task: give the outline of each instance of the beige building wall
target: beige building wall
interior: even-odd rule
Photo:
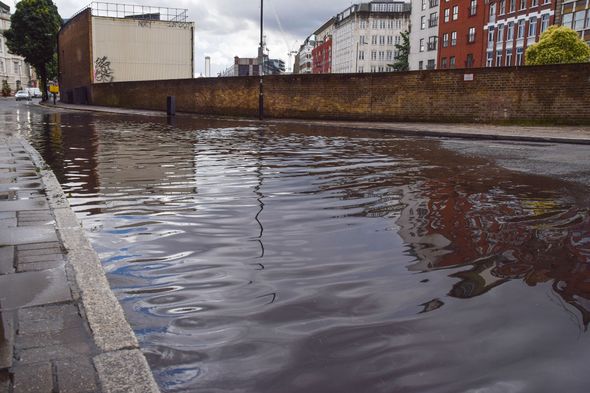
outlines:
[[[193,38],[194,24],[190,22],[151,21],[147,20],[98,17],[92,17],[92,36],[93,75],[94,83],[193,78]]]
[[[10,14],[0,11],[0,89],[2,80],[7,80],[13,95],[19,86],[22,88],[32,87],[32,83],[34,82],[31,67],[25,63],[23,58],[19,56],[10,53],[6,44],[6,40],[2,34],[7,30],[10,29]]]

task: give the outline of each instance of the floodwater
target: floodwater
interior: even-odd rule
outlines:
[[[484,159],[461,156],[443,148],[436,139],[407,138],[378,133],[287,125],[258,126],[254,123],[180,119],[170,126],[165,119],[32,111],[25,132],[56,173],[103,262],[111,282],[163,391],[248,392],[585,392],[589,389],[590,339],[590,203],[586,188],[556,179],[507,171]]]

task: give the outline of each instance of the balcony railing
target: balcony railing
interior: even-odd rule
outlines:
[[[428,24],[429,27],[436,27],[438,24],[438,17],[436,18],[429,19]]]

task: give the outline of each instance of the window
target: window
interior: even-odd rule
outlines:
[[[377,19],[373,19],[372,23],[372,27],[373,29],[377,29],[378,27],[378,21]]]
[[[509,22],[507,26],[507,35],[506,39],[508,43],[514,39],[514,24],[513,22]]]
[[[370,69],[371,73],[375,73],[377,69],[376,66],[371,66],[371,71]]]
[[[393,60],[393,51],[391,50],[389,50],[385,53],[387,54],[386,57],[387,60]]]
[[[363,51],[359,51],[359,60],[364,60],[365,58],[365,54],[364,56],[365,52]]]
[[[518,9],[522,10],[526,9],[526,0],[520,0],[520,8]]]
[[[531,7],[534,7],[538,6],[538,0],[531,0]]]
[[[424,53],[425,47],[424,48],[425,39],[420,39],[419,51]]]
[[[393,36],[387,36],[387,45],[389,46],[393,45]]]
[[[489,16],[489,21],[493,23],[496,19],[496,4],[494,3],[490,5]]]
[[[427,49],[430,51],[436,50],[437,49],[438,37],[436,36],[432,36],[430,37],[429,38],[428,45]]]
[[[512,49],[507,49],[506,52],[506,59],[505,66],[511,66],[512,60]]]
[[[396,45],[400,45],[401,43],[401,37],[399,36],[395,36],[395,43]]]
[[[488,30],[488,47],[490,47],[494,42],[494,30],[493,26],[490,26]]]
[[[14,69],[14,73],[18,75],[20,75],[20,70],[21,70],[20,66],[20,62],[18,61],[14,61],[13,63]]]
[[[364,73],[364,68],[365,67],[362,66],[358,67],[358,73]]]
[[[438,25],[438,20],[437,13],[432,13],[430,14],[429,23],[429,27],[434,27]]]
[[[2,73],[2,75],[5,71],[4,60],[0,60],[0,73]]]
[[[435,69],[435,60],[433,59],[429,59],[427,65],[427,69],[431,70]]]
[[[516,8],[516,0],[510,0],[509,12],[515,12]]]
[[[371,54],[371,60],[376,61],[377,59],[377,51],[372,51]]]
[[[422,10],[426,10],[427,8],[427,0],[422,0]]]
[[[385,46],[385,36],[379,36],[379,45],[383,46],[384,44]]]
[[[423,70],[423,61],[419,61],[419,70]]]
[[[447,67],[447,58],[445,57],[441,59],[441,67],[442,69],[446,69]]]
[[[571,28],[572,26],[573,18],[573,14],[569,13],[570,14],[564,14],[562,23],[564,27],[565,26]]]
[[[544,14],[541,18],[541,28],[540,32],[542,33],[546,31],[548,29],[549,25],[549,19],[550,15],[548,14]],[[590,12],[588,15],[590,16]]]
[[[379,61],[381,61],[385,60],[385,52],[383,51],[379,51]]]
[[[498,26],[497,33],[497,42],[500,43],[504,41],[504,26],[503,24],[499,24]]]
[[[372,41],[372,45],[377,45],[377,43],[378,37],[375,35],[373,35],[372,38],[371,43]]]
[[[524,51],[522,47],[518,48],[517,47],[516,56],[516,66],[521,66],[523,63],[523,53]]]
[[[430,0],[430,8],[438,7],[439,4],[439,0]]]
[[[452,32],[451,35],[451,46],[456,46],[457,44],[457,32]]]
[[[456,62],[455,63],[455,58],[456,57],[452,56],[450,58],[450,67],[451,69],[455,68]]]
[[[421,19],[421,30],[424,30],[426,27],[426,16],[422,16]]]
[[[361,45],[365,45],[367,43],[365,39],[365,36],[364,35],[360,35],[359,40],[359,44]]]
[[[499,5],[499,15],[504,15],[505,13],[505,0],[500,0]]]
[[[459,16],[459,8],[457,5],[453,7],[453,20],[457,20]]]
[[[365,20],[361,20],[360,25],[360,29],[366,29],[367,27],[367,21]]]
[[[496,66],[499,67],[502,65],[502,52],[500,51],[496,51]]]
[[[449,35],[450,34],[446,33],[444,34],[443,35],[443,41],[442,46],[445,47],[445,48],[449,46]]]
[[[475,16],[477,12],[477,0],[472,0],[470,1],[469,14],[471,16]]]
[[[466,59],[466,63],[465,63],[467,68],[472,68],[474,63],[474,58],[472,53],[468,54]]]
[[[487,55],[486,63],[486,67],[492,67],[493,65],[493,52],[488,52]]]
[[[444,12],[444,20],[445,22],[449,22],[450,18],[450,9],[445,9]]]
[[[1,37],[0,40],[0,53],[3,53],[4,51],[3,47],[4,47],[3,43],[3,39]]]
[[[587,29],[590,28],[590,10],[587,14],[586,21],[586,27]]]
[[[475,27],[470,27],[468,33],[468,43],[475,43],[476,31]]]
[[[383,18],[383,20],[380,20],[380,29],[385,29],[386,27],[386,22]]]
[[[574,16],[573,29],[579,31],[584,29],[585,12],[587,11],[583,10],[575,13]]]
[[[537,19],[536,17],[532,17],[529,21],[529,27],[528,36],[531,37],[535,37],[536,35],[537,23]]]
[[[517,37],[518,39],[522,39],[524,38],[525,30],[525,21],[526,20],[522,19],[518,21],[518,30]]]

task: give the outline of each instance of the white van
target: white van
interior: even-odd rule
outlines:
[[[42,96],[41,90],[38,88],[30,88],[26,89],[28,90],[31,97],[36,98],[41,98]]]

